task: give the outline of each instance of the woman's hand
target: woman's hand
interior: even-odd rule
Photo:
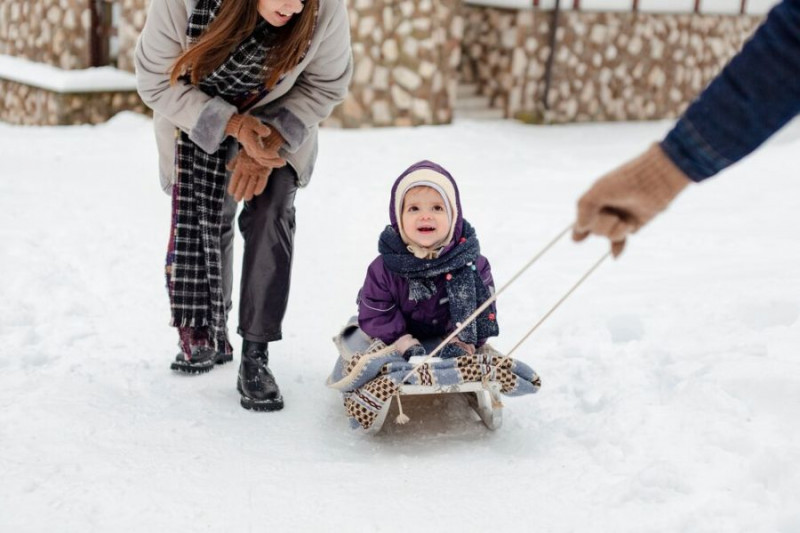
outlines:
[[[274,168],[285,166],[286,161],[277,155],[278,151],[283,143],[283,138],[277,131],[272,130],[263,142],[265,148],[276,154],[276,159],[271,159],[272,164],[268,165],[261,164],[244,150],[240,150],[226,167],[233,173],[228,187],[228,193],[232,195],[237,202],[242,200],[249,201],[255,196],[260,195],[265,190],[269,176]]]
[[[230,162],[227,167],[232,173],[228,188],[228,193],[232,195],[237,202],[243,199],[247,201],[251,200],[255,196],[260,195],[265,189],[272,169],[261,165],[248,155],[245,150],[240,150],[236,156]]]
[[[225,132],[237,139],[249,156],[258,163],[266,167],[274,168],[282,166],[286,162],[278,155],[278,150],[283,143],[282,137],[277,133],[251,115],[233,114],[226,127]],[[274,136],[278,137],[281,141],[276,145]]]

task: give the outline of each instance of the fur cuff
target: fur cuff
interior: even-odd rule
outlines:
[[[280,108],[272,112],[259,116],[269,127],[273,128],[282,136],[285,141],[284,148],[290,153],[295,153],[306,140],[309,135],[309,130],[301,120],[294,114],[286,108]]]
[[[195,125],[189,133],[189,138],[199,147],[208,154],[215,153],[220,147],[227,135],[225,131],[228,123],[231,118],[237,111],[236,107],[226,102],[220,98],[216,97],[208,101],[202,110]]]

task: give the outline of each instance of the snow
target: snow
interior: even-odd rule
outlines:
[[[195,377],[174,375],[167,369],[176,350],[162,274],[170,201],[160,190],[150,119],[125,113],[100,126],[18,127],[0,124],[0,267],[4,275],[0,316],[0,531],[421,531],[800,532],[800,423],[800,240],[796,225],[800,204],[797,177],[800,125],[794,124],[724,176],[686,190],[665,214],[633,238],[621,259],[604,263],[514,354],[540,372],[544,385],[538,395],[504,399],[504,427],[489,432],[458,398],[403,403],[412,421],[372,437],[350,431],[338,394],[323,385],[336,359],[331,338],[354,310],[354,299],[385,223],[390,183],[409,164],[427,157],[450,169],[460,184],[465,213],[475,227],[501,285],[573,219],[575,199],[598,176],[644,148],[668,129],[668,122],[535,127],[507,121],[463,122],[441,127],[321,131],[320,156],[311,185],[299,193],[294,281],[283,341],[272,345],[272,365],[285,394],[286,408],[280,413],[253,413],[239,407],[234,363]],[[607,249],[600,238],[578,245],[561,241],[500,297],[498,349],[508,350]]]
[[[0,54],[0,78],[60,93],[76,93],[122,91],[136,91],[136,82],[134,74],[108,66],[74,70],[67,70],[17,57],[9,56]]]

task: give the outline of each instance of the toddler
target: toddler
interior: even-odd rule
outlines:
[[[392,187],[389,208],[390,223],[381,233],[379,241],[379,255],[370,265],[358,299],[358,320],[360,328],[371,337],[378,338],[388,345],[393,344],[405,359],[427,353],[419,340],[442,338],[451,333],[493,293],[494,285],[488,260],[480,254],[479,243],[473,228],[463,217],[458,188],[452,176],[442,167],[429,161],[422,161],[413,165],[401,174]],[[447,358],[471,354],[489,338],[499,333],[494,302],[459,333],[438,355]]]

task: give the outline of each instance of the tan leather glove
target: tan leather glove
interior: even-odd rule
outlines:
[[[605,236],[611,241],[611,251],[616,258],[624,248],[627,235],[634,233],[667,207],[671,202],[691,181],[666,155],[658,144],[654,144],[641,155],[598,179],[592,186],[578,201],[576,221],[573,226],[573,239],[580,242],[590,234]]]
[[[285,144],[285,141],[281,134],[276,130],[272,129],[269,134],[263,142],[264,148],[275,154],[275,157],[272,158],[267,166],[274,168],[282,167],[286,164],[286,160],[280,157],[279,152],[280,148]]]
[[[255,196],[262,194],[266,187],[269,176],[274,168],[285,166],[286,161],[279,157],[273,160],[273,164],[266,166],[261,164],[253,158],[244,150],[240,150],[227,166],[228,170],[233,171],[228,188],[228,193],[232,195],[237,202],[243,199],[248,202]],[[276,130],[272,130],[263,143],[264,147],[276,153],[284,142],[283,138]]]
[[[274,168],[283,164],[278,164],[281,160],[277,150],[280,146],[268,145],[268,139],[274,131],[251,115],[234,114],[226,126],[225,133],[237,139],[249,156],[261,165]]]
[[[261,194],[265,189],[272,169],[261,165],[252,158],[245,150],[240,150],[237,154],[230,162],[227,167],[232,173],[228,188],[228,193],[232,195],[237,202],[243,200],[250,201],[253,197]]]

